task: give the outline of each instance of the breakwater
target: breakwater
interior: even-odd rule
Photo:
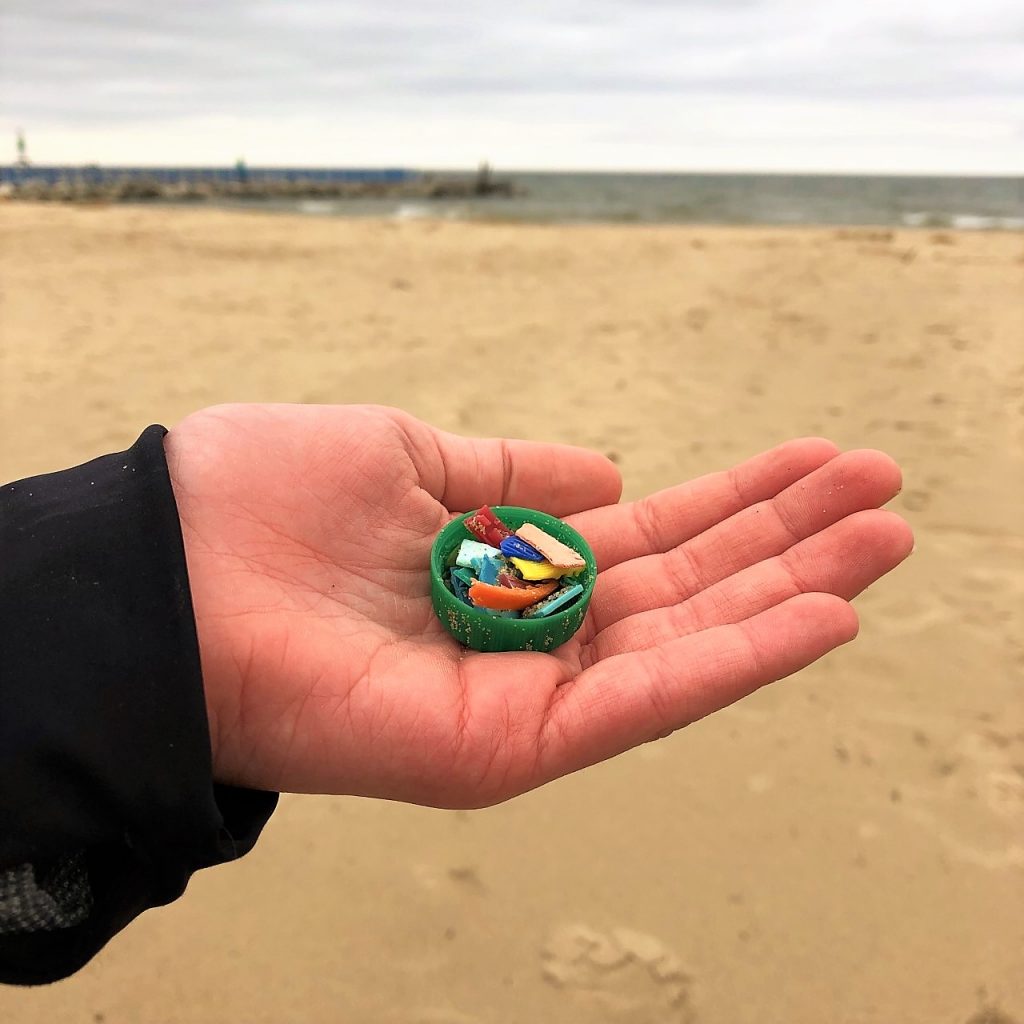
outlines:
[[[486,164],[475,175],[435,174],[396,169],[329,169],[251,168],[239,165],[234,168],[164,168],[21,166],[0,167],[0,190],[4,196],[22,200],[84,202],[195,201],[224,199],[275,200],[306,199],[443,199],[497,196],[512,196],[521,194],[511,182],[494,178]]]

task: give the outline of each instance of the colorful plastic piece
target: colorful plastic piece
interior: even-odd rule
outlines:
[[[457,568],[452,570],[452,573],[462,581],[467,588],[474,582],[476,581],[476,577],[471,570],[464,568]]]
[[[458,550],[456,565],[462,567],[475,570],[479,574],[483,559],[486,555],[493,558],[500,557],[500,549],[477,541],[463,540]]]
[[[494,547],[498,547],[503,539],[512,535],[512,531],[498,518],[488,506],[484,505],[476,512],[464,520],[465,527],[481,541]]]
[[[530,618],[545,617],[563,608],[577,598],[583,591],[583,585],[576,583],[563,585],[549,597],[524,610],[522,614],[522,618]],[[470,595],[472,600],[472,588]]]
[[[507,569],[499,572],[498,581],[500,586],[518,589],[528,588],[532,585],[511,571]]]
[[[469,598],[474,606],[498,610],[523,610],[554,593],[558,586],[554,581],[523,589],[516,589],[491,585],[478,580],[469,589]]]
[[[538,562],[533,562],[515,558],[509,559],[525,580],[532,581],[555,579],[567,575],[571,576],[579,573],[582,569],[567,569],[555,566],[546,561]]]
[[[478,575],[481,583],[492,585],[497,584],[498,580],[499,571],[505,564],[504,560],[499,558],[495,558],[485,554],[482,559]]]
[[[516,536],[525,541],[540,552],[548,562],[557,567],[568,569],[584,569],[586,562],[580,554],[536,526],[526,523],[516,531]]]
[[[533,562],[511,557],[510,562],[527,581],[535,581],[555,579],[560,577],[561,571],[546,561],[538,562]]]
[[[544,556],[535,548],[518,537],[513,535],[500,541],[500,549],[502,554],[508,557],[516,557],[526,560],[538,562],[545,560]]]
[[[473,581],[473,577],[465,569],[452,569],[450,572],[450,578],[452,589],[455,594],[460,600],[469,605],[472,605],[468,593],[470,583]],[[469,581],[466,580],[466,576],[469,576]]]

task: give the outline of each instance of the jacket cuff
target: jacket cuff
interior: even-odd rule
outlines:
[[[164,427],[150,426],[127,452],[102,457],[80,467],[4,485],[0,498],[0,870],[84,855],[93,904],[87,919],[71,927],[0,937],[0,982],[35,984],[56,980],[78,969],[138,913],[180,897],[193,871],[238,857],[251,849],[277,803],[277,794],[215,785],[196,631],[180,525],[163,450]]]

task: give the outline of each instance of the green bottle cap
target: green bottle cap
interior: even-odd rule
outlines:
[[[454,520],[439,533],[432,546],[430,564],[432,602],[440,622],[458,642],[475,650],[488,652],[527,651],[549,652],[569,640],[581,626],[591,598],[597,574],[596,558],[583,537],[564,522],[543,512],[512,506],[492,506],[493,512],[513,531],[526,523],[535,525],[578,552],[586,561],[586,568],[573,579],[585,588],[578,599],[565,609],[543,618],[519,619],[499,618],[463,603],[449,590],[444,581],[450,556],[465,539],[476,539],[463,524],[472,511]]]

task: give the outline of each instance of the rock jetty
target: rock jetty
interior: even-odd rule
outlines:
[[[49,170],[45,175],[34,173],[31,167],[4,176],[0,190],[5,198],[33,201],[101,203],[158,201],[189,202],[230,199],[259,200],[323,199],[334,200],[383,199],[433,200],[515,196],[522,193],[511,181],[495,179],[485,164],[475,176],[464,176],[405,173],[362,178],[317,176],[316,172],[291,172],[279,175],[249,172],[230,174],[195,171],[149,174],[142,170],[103,172],[96,168]]]

